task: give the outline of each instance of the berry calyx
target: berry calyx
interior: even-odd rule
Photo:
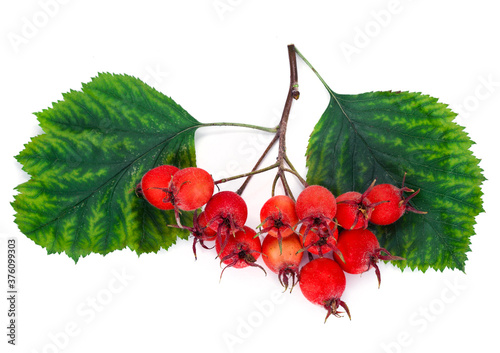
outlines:
[[[351,319],[350,313],[346,304],[340,299],[345,289],[346,283],[345,275],[341,268],[334,260],[327,258],[318,258],[309,262],[303,266],[300,272],[300,278],[299,285],[302,292],[306,299],[315,304],[323,306],[327,311],[325,322],[331,314],[339,318],[341,313],[338,310],[339,306],[343,307],[349,318]]]
[[[261,233],[267,233],[272,236],[277,238],[281,250],[281,245],[282,239],[289,236],[294,233],[294,228],[298,222],[298,218],[295,209],[295,202],[289,197],[285,195],[272,196],[269,200],[268,199],[261,209],[260,213],[260,217],[262,228]]]
[[[325,225],[316,226],[309,229],[308,233],[306,235],[307,226],[302,225],[299,231],[302,235],[303,247],[299,252],[306,251],[306,250],[312,254],[322,257],[331,251],[335,252],[342,260],[342,255],[337,246],[338,231],[337,226],[332,220]]]
[[[279,239],[269,234],[264,238],[262,245],[263,260],[266,265],[272,272],[277,273],[280,284],[283,286],[285,291],[286,291],[290,285],[290,293],[299,279],[299,265],[303,257],[303,253],[298,251],[303,247],[299,237],[295,233],[283,239],[280,248]]]
[[[222,191],[212,196],[212,197],[208,202],[205,208],[205,213],[209,227],[216,231],[218,230],[221,224],[232,224],[236,227],[243,227],[246,221],[248,214],[247,206],[243,198],[234,192],[230,191]]]
[[[221,244],[221,249],[223,249],[230,235],[235,236],[237,231],[243,230],[248,214],[247,206],[243,198],[234,192],[230,191],[222,191],[212,196],[205,207],[205,215],[208,227],[216,232],[216,238]]]
[[[228,267],[243,268],[249,266],[257,267],[266,272],[256,261],[259,257],[262,251],[261,243],[259,237],[255,237],[256,233],[254,230],[246,226],[244,226],[242,230],[237,231],[234,235],[228,235],[224,237],[227,239],[216,239],[215,247],[222,263],[226,264],[221,273],[220,278]]]
[[[379,268],[377,264],[379,260],[405,260],[404,258],[391,255],[389,251],[380,247],[378,240],[373,232],[367,229],[359,229],[357,230],[345,230],[341,232],[338,239],[337,246],[341,252],[345,261],[339,263],[339,259],[335,253],[334,257],[338,262],[341,268],[346,272],[352,274],[360,274],[365,272],[374,267],[378,281],[378,285],[380,288],[381,278]],[[383,252],[387,255],[382,255]]]
[[[216,232],[211,229],[207,227],[207,223],[204,211],[199,216],[196,211],[195,211],[193,215],[193,226],[191,227],[179,225],[170,225],[168,226],[188,230],[194,238],[192,247],[195,258],[195,260],[197,259],[196,244],[199,243],[202,247],[206,249],[211,249],[205,245],[204,242],[207,241],[215,240]]]
[[[207,226],[207,222],[205,212],[203,212],[198,216],[196,210],[193,217],[193,226],[191,230],[191,234],[193,235],[193,252],[195,256],[195,259],[197,259],[196,248],[196,244],[199,243],[202,247],[206,249],[211,249],[205,245],[205,241],[214,241],[217,233]]]
[[[268,199],[261,209],[260,214],[263,229],[262,232],[278,238],[280,234],[282,238],[286,237],[293,234],[293,227],[297,224],[298,220],[295,208],[295,202],[289,197],[285,195],[278,195]]]

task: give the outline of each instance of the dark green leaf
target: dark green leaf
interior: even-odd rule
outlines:
[[[434,98],[419,93],[401,92],[372,92],[355,95],[339,95],[330,90],[330,102],[311,135],[307,152],[308,183],[324,185],[337,195],[349,191],[363,192],[375,178],[378,183],[390,183],[400,187],[405,173],[407,187],[422,190],[412,201],[413,206],[428,213],[424,215],[407,213],[393,225],[375,229],[381,244],[395,255],[405,257],[407,261],[394,263],[402,268],[407,267],[424,271],[430,267],[435,269],[456,268],[463,270],[469,248],[470,238],[474,233],[475,216],[482,211],[482,193],[480,186],[484,178],[478,164],[478,159],[473,156],[470,150],[472,142],[460,126],[453,122],[456,114]]]
[[[167,248],[175,242],[178,236],[186,239],[187,233],[166,226],[175,223],[172,212],[159,211],[135,195],[135,189],[145,171],[162,164],[171,164],[182,168],[196,165],[194,135],[199,123],[171,99],[153,89],[134,77],[104,73],[83,86],[82,91],[72,91],[63,95],[64,100],[56,103],[51,108],[36,114],[44,133],[34,138],[17,157],[24,170],[31,175],[31,180],[16,187],[20,193],[15,197],[16,222],[23,233],[51,253],[64,252],[76,261],[81,257],[93,252],[104,254],[127,247],[139,253],[156,252],[162,248]]]

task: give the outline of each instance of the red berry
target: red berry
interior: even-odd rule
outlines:
[[[324,187],[317,185],[311,185],[304,189],[298,196],[296,204],[296,210],[298,218],[301,220],[312,217],[333,219],[335,216],[337,208],[335,197],[329,190]]]
[[[340,226],[346,229],[355,229],[366,228],[371,215],[372,210],[369,206],[371,202],[368,198],[365,197],[360,193],[352,191],[339,195],[337,198],[337,209],[336,220]]]
[[[373,257],[376,249],[380,248],[379,242],[374,234],[369,230],[345,230],[340,233],[339,240],[337,244],[343,253],[345,262],[340,265],[344,271],[353,274],[359,274],[368,271],[373,264]]]
[[[366,229],[360,229],[358,230],[345,230],[340,233],[337,246],[344,258],[344,262],[340,262],[338,256],[334,254],[335,259],[337,260],[341,268],[346,272],[352,274],[360,274],[367,271],[372,267],[376,268],[375,269],[379,285],[380,287],[380,271],[377,264],[379,259],[386,260],[404,260],[403,258],[391,255],[386,249],[380,247],[378,240],[373,232]],[[386,253],[388,255],[381,255],[382,252]]]
[[[201,168],[190,167],[180,170],[174,174],[172,181],[173,188],[175,193],[175,203],[178,208],[185,211],[191,211],[199,208],[206,204],[212,196],[214,189],[214,182],[210,174]]]
[[[261,268],[265,273],[265,270],[259,265],[255,263],[262,251],[260,239],[259,238],[254,230],[244,225],[243,230],[235,232],[234,236],[230,234],[225,236],[226,239],[217,238],[215,244],[217,253],[218,253],[222,263],[226,264],[226,265],[221,273],[221,277],[226,268],[230,267],[241,268],[249,266],[253,266]]]
[[[163,165],[152,169],[143,176],[140,186],[140,192],[151,205],[163,210],[169,210],[174,208],[174,194],[172,191],[172,183],[173,175],[179,170],[177,167],[169,165]]]
[[[207,218],[209,227],[216,231],[218,230],[220,225],[225,225],[229,227],[231,226],[239,228],[243,227],[246,221],[248,214],[247,206],[243,198],[234,192],[230,191],[222,191],[215,194],[208,202],[205,208],[205,217]]]
[[[262,244],[263,261],[271,271],[278,274],[279,281],[286,291],[289,285],[289,280],[291,279],[291,291],[296,283],[296,279],[298,280],[299,265],[303,256],[303,252],[299,252],[302,247],[300,239],[296,234],[292,234],[282,240],[281,249],[278,239],[272,235],[268,234],[265,238]]]
[[[299,284],[302,292],[306,299],[315,304],[323,306],[328,312],[325,321],[332,314],[338,317],[340,313],[337,310],[339,306],[343,307],[350,319],[349,309],[346,304],[340,299],[344,291],[346,284],[346,279],[344,273],[337,263],[333,260],[328,258],[318,258],[309,262],[303,266],[300,272],[300,279]]]
[[[387,225],[396,222],[405,212],[406,207],[403,203],[403,197],[401,189],[400,189],[393,185],[389,184],[380,184],[373,187],[369,195],[370,199],[376,202],[382,202],[373,211],[370,220],[373,223],[379,225]]]
[[[367,196],[371,202],[377,204],[374,208],[370,220],[371,222],[378,225],[387,225],[395,222],[407,211],[421,214],[425,214],[426,212],[419,211],[410,205],[409,204],[410,199],[417,195],[420,190],[415,191],[404,186],[404,182],[405,178],[403,178],[403,186],[400,188],[390,184],[381,184],[374,186]],[[404,192],[411,192],[414,193],[405,198]]]
[[[215,240],[216,234],[216,232],[208,226],[208,220],[207,220],[205,212],[203,211],[198,217],[198,223],[202,232],[202,240],[207,241],[211,241]]]
[[[224,244],[228,239],[227,235],[234,235],[238,230],[242,230],[247,218],[248,212],[247,206],[243,198],[234,192],[230,191],[223,191],[213,195],[205,207],[205,216],[208,222],[208,226],[213,230],[216,231],[216,236],[220,243],[223,239],[224,241],[222,248],[224,248]]]

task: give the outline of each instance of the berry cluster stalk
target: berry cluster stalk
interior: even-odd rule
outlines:
[[[277,175],[273,184],[273,190],[272,194],[274,195],[275,186],[278,179],[280,179],[285,190],[285,194],[293,198],[290,188],[285,176],[286,162],[287,159],[286,154],[286,130],[293,100],[297,100],[300,95],[298,88],[298,79],[297,64],[295,51],[295,47],[293,44],[288,46],[289,61],[290,67],[290,83],[285,104],[280,122],[278,133],[279,135],[279,147],[277,160],[278,166],[278,170]],[[293,166],[289,166],[293,170],[294,170]]]
[[[285,104],[279,125],[274,137],[253,168],[251,172],[246,173],[216,181],[215,184],[222,183],[240,178],[246,178],[241,187],[237,190],[237,194],[241,195],[245,189],[253,175],[277,168],[277,172],[272,187],[272,195],[274,196],[277,182],[280,180],[284,188],[286,195],[294,199],[291,189],[286,178],[286,172],[290,173],[297,177],[306,188],[307,183],[297,171],[290,161],[286,153],[286,133],[288,122],[293,100],[297,100],[300,95],[298,88],[298,77],[295,45],[291,44],[288,47],[288,51],[290,70],[290,83]],[[275,163],[267,167],[259,169],[260,165],[277,141],[279,143],[278,150],[278,155]]]

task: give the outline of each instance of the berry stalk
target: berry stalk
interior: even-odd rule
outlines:
[[[279,139],[279,135],[280,134],[276,133],[264,152],[255,165],[252,170],[252,172],[255,172],[259,167],[262,162],[268,153],[278,140]],[[253,176],[253,174],[249,174],[251,175],[248,175],[244,182],[236,192],[237,194],[241,196],[241,195]]]
[[[258,130],[266,132],[275,133],[279,130],[279,126],[275,127],[264,127],[256,125],[250,124],[231,122],[215,122],[213,123],[204,123],[199,126],[202,127],[220,126],[229,127],[241,127]]]
[[[246,177],[250,177],[256,174],[258,174],[278,167],[279,166],[278,162],[267,167],[256,170],[252,170],[251,172],[245,173],[238,175],[226,178],[221,179],[214,182],[215,185],[226,182]],[[241,193],[236,192],[240,195]]]

